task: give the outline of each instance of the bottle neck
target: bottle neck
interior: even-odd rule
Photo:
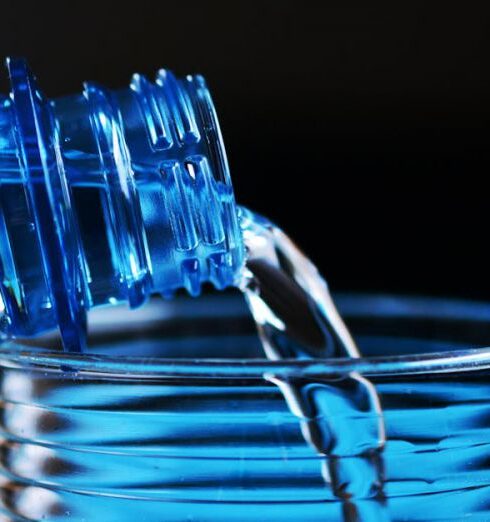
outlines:
[[[12,101],[5,101],[0,119],[0,172],[1,210],[0,230],[2,281],[1,289],[10,333],[16,335],[34,334],[49,327],[60,326],[66,344],[76,345],[85,311],[99,305],[126,302],[132,307],[140,306],[153,292],[170,297],[182,287],[196,297],[206,282],[220,289],[236,284],[244,257],[242,240],[226,157],[213,105],[203,78],[198,76],[176,79],[170,72],[160,71],[154,84],[138,74],[134,76],[129,88],[113,91],[87,82],[81,94],[49,101],[43,98],[24,62],[15,60],[9,63],[12,85]],[[19,216],[29,234],[19,241]]]

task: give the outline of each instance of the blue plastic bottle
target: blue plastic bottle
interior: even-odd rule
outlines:
[[[140,306],[153,292],[168,296],[185,287],[191,295],[199,295],[203,283],[211,282],[217,289],[235,284],[243,263],[244,251],[225,153],[212,101],[203,78],[196,75],[177,80],[169,71],[160,70],[154,83],[136,74],[127,88],[111,91],[93,83],[84,83],[83,93],[53,100],[44,98],[24,60],[10,59],[7,63],[11,81],[10,97],[0,97],[0,248],[1,294],[5,310],[2,319],[2,330],[9,335],[30,336],[59,325],[65,349],[78,352],[84,347],[86,311],[95,306],[127,302],[132,307]]]

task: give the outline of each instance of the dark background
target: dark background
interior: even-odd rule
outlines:
[[[373,2],[233,1],[111,2],[2,2],[0,17],[0,55],[26,55],[49,97],[79,90],[83,79],[92,79],[113,87],[125,85],[134,71],[151,74],[162,65],[180,74],[199,71],[208,78],[220,117],[238,200],[278,221],[316,261],[335,290],[357,289],[490,298],[489,220],[490,18],[484,2],[392,2],[382,6]],[[0,89],[7,91],[5,74]]]

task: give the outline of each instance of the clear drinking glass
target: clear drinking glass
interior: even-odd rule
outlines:
[[[63,354],[55,337],[47,337],[35,343],[4,341],[0,348],[1,402],[1,521],[152,522],[198,521],[203,522],[382,520],[426,521],[435,520],[490,520],[490,349],[484,348],[490,335],[490,304],[431,299],[359,295],[337,296],[339,308],[366,357],[354,359],[268,361],[263,357],[251,319],[239,296],[227,294],[195,300],[157,301],[140,310],[100,309],[91,316],[90,354]],[[386,441],[380,448],[373,480],[372,447],[351,455],[318,453],[307,438],[311,429],[327,429],[332,420],[318,414],[310,431],[305,428],[305,419],[289,407],[279,382],[299,382],[306,386],[324,384],[328,394],[350,393],[347,384],[355,373],[374,386],[381,404]],[[337,436],[356,442],[367,420],[348,409],[336,411]],[[342,481],[343,472],[358,478],[346,486]],[[380,480],[375,494],[365,484]]]

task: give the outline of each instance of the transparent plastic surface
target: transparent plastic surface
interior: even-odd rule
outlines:
[[[254,327],[241,296],[221,295],[191,300],[157,301],[138,311],[102,309],[89,318],[89,350],[84,356],[62,353],[58,339],[48,337],[27,343],[7,341],[0,346],[2,459],[2,511],[4,520],[100,522],[246,521],[379,521],[486,520],[490,518],[490,445],[489,440],[490,378],[490,304],[377,296],[338,296],[339,308],[365,357],[357,358],[265,360]],[[332,408],[341,403],[335,414],[317,416],[316,425],[331,442],[321,453],[305,438],[307,419],[286,401],[281,382],[299,382],[313,397],[320,386],[322,404]],[[376,443],[378,419],[351,385],[353,371],[373,384],[381,404],[386,438],[382,448]]]
[[[52,328],[59,327],[67,350],[80,352],[84,347],[86,311],[94,307],[125,302],[135,309],[155,293],[170,296],[183,287],[193,296],[199,295],[203,284],[211,282],[218,290],[234,284],[243,263],[243,247],[225,153],[213,104],[203,78],[195,75],[178,80],[170,71],[160,70],[154,83],[136,74],[127,88],[111,90],[87,81],[82,93],[53,100],[46,99],[24,60],[11,58],[7,62],[11,83],[11,96],[0,96],[0,289],[4,307],[1,329],[7,336],[34,335]]]

